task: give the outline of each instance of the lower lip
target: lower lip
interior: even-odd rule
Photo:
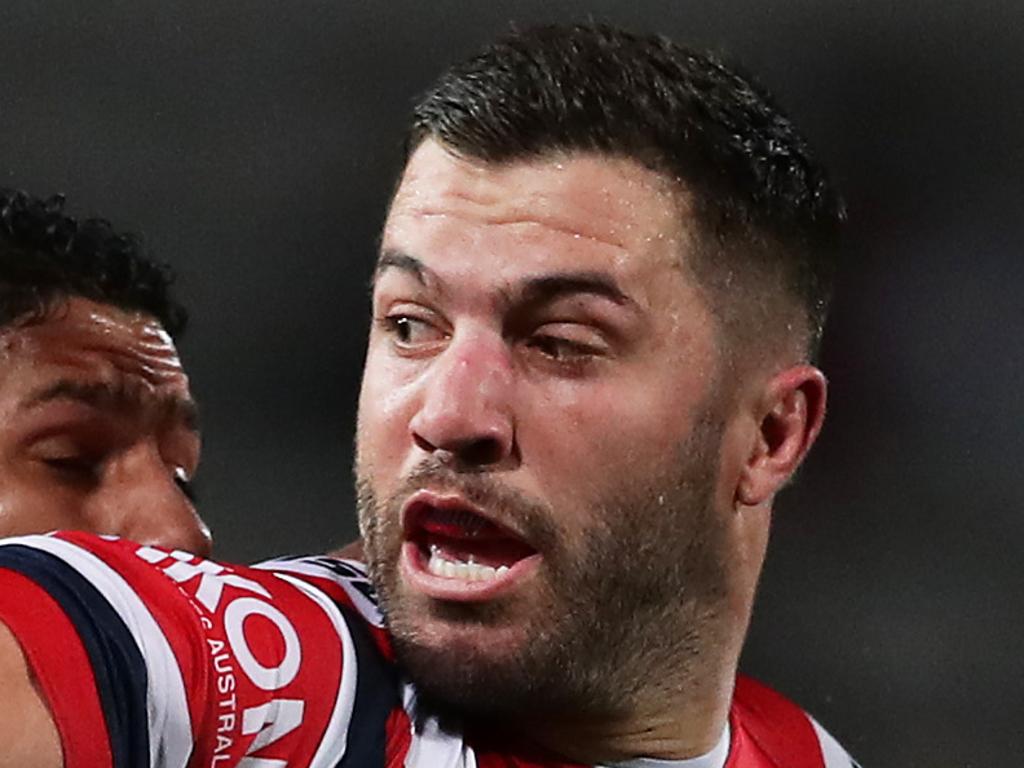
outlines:
[[[492,600],[508,593],[532,575],[539,566],[541,556],[535,553],[513,564],[506,573],[486,581],[467,581],[439,576],[427,570],[427,561],[418,544],[407,540],[403,545],[400,556],[400,570],[404,581],[418,592],[435,599],[456,602],[482,602]]]

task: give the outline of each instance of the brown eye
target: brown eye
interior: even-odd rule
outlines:
[[[397,314],[384,317],[383,322],[384,330],[391,335],[398,346],[406,348],[413,348],[423,345],[429,345],[445,339],[445,334],[430,322],[407,314]]]
[[[403,343],[409,343],[413,341],[415,328],[415,321],[407,317],[399,317],[393,319],[393,326],[396,338]]]
[[[607,339],[595,328],[587,324],[575,322],[547,322],[534,329],[525,339],[528,347],[553,362],[571,364],[582,364],[606,355],[609,351]]]
[[[592,357],[598,354],[599,350],[591,346],[567,339],[551,336],[539,335],[530,339],[530,346],[550,358],[561,361],[576,360]]]

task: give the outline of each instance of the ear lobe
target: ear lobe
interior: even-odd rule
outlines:
[[[742,471],[736,493],[737,503],[749,506],[757,506],[771,500],[774,495],[795,473],[820,431],[824,419],[827,387],[825,377],[819,369],[809,365],[801,365],[784,370],[771,379],[764,390],[759,410],[760,418],[753,449]]]

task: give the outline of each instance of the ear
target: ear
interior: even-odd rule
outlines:
[[[736,493],[736,503],[753,506],[765,503],[790,479],[803,460],[820,431],[824,419],[827,385],[823,372],[809,364],[787,368],[770,379],[763,391],[757,410],[759,421],[752,450],[743,468]]]

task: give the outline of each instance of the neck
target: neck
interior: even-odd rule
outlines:
[[[664,759],[688,759],[706,754],[716,746],[725,729],[732,697],[736,669],[734,665],[718,679],[696,687],[672,691],[662,684],[623,714],[601,718],[566,717],[523,725],[538,744],[555,754],[583,764],[619,762],[640,757]]]
[[[734,589],[713,620],[702,622],[701,642],[682,656],[677,652],[633,657],[634,669],[620,668],[617,704],[603,715],[592,712],[540,717],[532,722],[521,722],[516,730],[550,752],[575,762],[586,764],[608,764],[642,757],[669,760],[682,760],[702,756],[714,748],[723,734],[730,710],[740,654],[752,603],[751,589],[745,590]],[[636,681],[636,687],[620,684],[628,680]]]

